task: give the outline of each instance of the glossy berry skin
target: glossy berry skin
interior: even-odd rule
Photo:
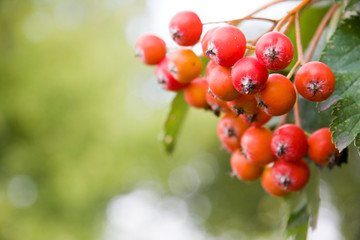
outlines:
[[[170,34],[172,38],[178,45],[183,46],[191,46],[197,43],[200,39],[202,32],[203,26],[201,21],[197,14],[193,12],[189,11],[182,11],[173,16],[173,17],[170,21],[169,28]]]
[[[321,62],[316,61],[312,61],[305,64],[299,69],[295,76],[295,85],[297,90],[301,96],[310,101],[317,102],[323,101],[327,99],[333,93],[335,86],[335,78],[333,73],[329,67],[325,64]]]
[[[176,80],[182,83],[187,83],[200,76],[202,67],[202,63],[200,59],[191,49],[183,48],[178,48],[168,54],[168,68],[170,72]]]
[[[272,167],[265,167],[265,168],[261,176],[261,184],[265,191],[271,195],[278,197],[281,197],[287,195],[288,193],[289,192],[285,191],[277,186],[273,178],[271,173]]]
[[[247,129],[244,133],[241,139],[241,147],[244,154],[248,160],[257,165],[264,166],[269,163],[274,161],[275,157],[271,151],[270,144],[272,136],[272,132],[268,128],[264,127],[258,127],[252,126]]]
[[[236,90],[241,93],[246,94],[254,94],[262,90],[269,76],[268,71],[265,66],[260,63],[256,58],[250,57],[245,57],[237,61],[233,67],[232,72],[232,76],[233,84]]]
[[[242,114],[254,114],[258,111],[256,97],[255,99],[254,95],[246,95],[240,94],[240,96],[235,99],[231,101],[228,101],[227,103],[230,109],[238,116]]]
[[[166,45],[164,41],[160,38],[152,34],[146,34],[139,37],[136,42],[135,48],[136,56],[144,63],[150,65],[154,65],[160,63],[161,60],[165,57],[166,53]]]
[[[224,26],[218,28],[212,33],[207,45],[206,55],[212,60],[213,60],[218,64],[224,67],[230,67],[234,65],[236,61],[243,57],[246,49],[246,41],[245,36],[240,29],[233,26]]]
[[[332,141],[331,133],[329,129],[330,128],[321,128],[312,133],[308,139],[308,143],[309,147],[307,153],[310,159],[317,164],[323,166],[332,166],[337,163],[336,162],[337,159],[340,154],[338,150],[336,149],[335,145]]]
[[[281,126],[275,130],[271,142],[271,147],[272,151],[279,159],[289,161],[296,161],[300,160],[306,153],[308,148],[307,139],[305,134],[303,130],[299,127],[293,124],[286,124]]]
[[[272,177],[275,182],[276,186],[285,191],[289,192],[293,192],[298,191],[304,188],[308,181],[310,177],[310,170],[308,165],[304,159],[300,159],[299,161],[290,161],[280,160],[276,161],[271,171]]]
[[[208,78],[209,88],[213,94],[221,100],[226,101],[230,101],[238,97],[240,94],[234,87],[232,83],[231,72],[231,68],[227,68],[220,66],[215,66],[211,71]]]
[[[186,83],[181,83],[176,80],[171,74],[168,69],[168,61],[166,57],[160,62],[160,63],[156,65],[155,71],[155,75],[158,81],[158,82],[165,90],[177,92],[183,89],[189,85]]]
[[[258,108],[257,108],[255,113],[251,114],[241,114],[239,117],[243,119],[243,121],[247,123],[248,125],[260,127],[261,126],[268,122],[271,118],[271,116],[265,113]]]
[[[215,67],[220,66],[213,61],[211,59],[206,66],[205,76],[208,81],[209,79],[209,77],[211,72]]]
[[[285,34],[278,32],[268,32],[261,37],[256,44],[255,51],[256,56],[261,63],[265,65],[267,69],[274,71],[279,71],[285,69],[291,62],[293,58],[294,53],[294,49],[291,41]]]
[[[212,93],[209,91],[207,91],[206,98],[207,102],[210,107],[210,108],[216,116],[220,116],[220,112],[227,113],[232,111],[228,108],[228,106],[226,102],[219,99]]]
[[[245,131],[248,127],[249,126],[240,119],[241,118],[236,118],[235,114],[230,113],[226,113],[220,120],[217,126],[217,134],[224,147],[227,151],[232,152],[239,148],[240,146],[240,141],[241,137]]]
[[[201,44],[204,56],[205,54],[206,56],[206,52],[208,48],[208,43],[211,38],[212,35],[214,31],[218,29],[220,27],[215,27],[211,29],[206,32],[204,36],[201,40]]]
[[[253,181],[259,178],[260,177],[263,170],[263,167],[256,165],[251,162],[241,153],[239,149],[238,149],[232,153],[230,163],[231,163],[231,167],[236,176],[241,180],[246,181]]]
[[[265,84],[265,87],[257,95],[258,104],[265,113],[272,116],[279,116],[288,113],[293,107],[296,101],[296,92],[294,87],[291,81],[286,77],[280,74],[270,74],[268,79]]]
[[[198,78],[192,81],[191,81],[189,85],[184,89],[184,95],[185,99],[190,106],[197,108],[206,108],[209,106],[207,102],[206,97],[208,89],[208,84],[206,79],[204,78]]]

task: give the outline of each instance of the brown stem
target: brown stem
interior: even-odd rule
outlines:
[[[237,24],[244,20],[259,20],[268,21],[276,23],[278,22],[278,20],[272,19],[267,18],[259,17],[246,16],[246,17],[234,20],[222,21],[215,22],[211,22],[203,23],[203,25],[211,24],[226,23],[232,25],[239,25]]]
[[[323,18],[316,31],[314,35],[308,48],[308,50],[305,59],[305,63],[309,61],[310,61],[311,58],[314,52],[317,45],[322,34],[322,33],[331,17],[336,10],[339,6],[340,5],[335,3],[332,6],[328,11]]]
[[[274,30],[275,31],[280,31],[281,28],[285,23],[289,17],[302,10],[306,5],[312,1],[313,0],[302,0],[302,1],[299,5],[288,12],[285,17],[281,19]]]
[[[297,68],[301,65],[301,62],[298,60],[290,71],[287,76],[288,79],[292,79],[291,78],[295,72]]]
[[[300,25],[299,16],[299,12],[296,12],[295,15],[295,24],[296,38],[296,42],[298,57],[298,62],[299,60],[302,65],[304,63],[304,59],[302,45],[301,38]]]
[[[283,32],[284,34],[288,34],[287,33],[289,30],[291,26],[294,19],[294,15],[290,16],[290,17],[288,21],[287,25]]]

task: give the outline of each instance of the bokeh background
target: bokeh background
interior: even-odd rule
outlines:
[[[222,150],[216,135],[217,118],[208,112],[191,109],[183,127],[174,154],[168,157],[158,139],[174,94],[165,92],[157,85],[152,68],[141,64],[134,56],[135,39],[142,33],[152,32],[165,38],[171,47],[166,25],[173,14],[184,9],[196,11],[203,21],[215,21],[239,18],[267,1],[218,1],[105,0],[101,1],[81,0],[0,0],[0,239],[9,240],[65,240],[100,239],[108,240],[189,239],[199,240],[280,239],[287,209],[284,200],[268,196],[261,188],[259,181],[249,184],[230,177],[229,154]],[[360,239],[360,212],[358,208],[360,192],[359,158],[353,149],[349,149],[349,164],[337,169],[321,171],[321,191],[322,203],[317,231],[309,233],[311,239]],[[266,29],[267,25],[252,22],[241,26],[249,38]],[[284,4],[277,10],[272,10],[265,14],[278,16],[291,5]]]

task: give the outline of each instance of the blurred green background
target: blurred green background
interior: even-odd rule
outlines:
[[[142,65],[134,56],[133,46],[126,37],[126,29],[133,16],[146,14],[146,1],[118,1],[114,6],[113,1],[41,0],[0,0],[0,239],[12,240],[33,239],[75,240],[86,239],[164,239],[145,232],[135,237],[120,225],[113,224],[109,204],[118,196],[129,196],[140,188],[158,197],[157,203],[169,198],[185,205],[189,216],[185,219],[203,234],[190,239],[280,239],[286,207],[283,201],[265,194],[258,181],[254,183],[244,183],[230,177],[229,154],[222,150],[216,135],[217,118],[208,112],[191,109],[182,131],[174,154],[169,158],[158,140],[173,94],[162,91],[153,77],[153,68]],[[360,239],[360,213],[357,209],[360,198],[360,180],[358,155],[350,150],[350,163],[339,169],[321,171],[323,199],[333,214],[331,224],[343,239]],[[145,224],[134,227],[140,232]],[[182,208],[170,207],[169,212]],[[117,233],[111,229],[120,228]]]

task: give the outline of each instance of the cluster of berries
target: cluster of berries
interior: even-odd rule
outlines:
[[[282,196],[289,192],[301,190],[306,184],[310,175],[308,164],[303,158],[306,153],[317,164],[322,166],[335,164],[339,153],[332,142],[331,135],[328,128],[319,129],[308,138],[301,128],[293,124],[286,124],[279,127],[273,132],[263,125],[269,121],[272,116],[280,116],[286,114],[292,109],[297,100],[297,92],[307,100],[318,102],[327,99],[333,92],[335,85],[335,78],[329,67],[323,63],[315,61],[309,62],[301,66],[295,76],[294,84],[285,76],[278,73],[269,74],[269,70],[278,71],[285,69],[292,62],[294,53],[292,42],[285,34],[275,31],[269,32],[261,36],[258,40],[255,47],[247,47],[245,36],[239,28],[230,25],[213,28],[206,32],[201,40],[203,25],[199,18],[195,13],[188,11],[178,12],[171,20],[169,28],[171,36],[176,43],[181,46],[168,53],[165,42],[160,38],[151,34],[140,36],[136,44],[136,54],[144,64],[156,65],[155,74],[159,82],[166,90],[173,91],[184,90],[185,100],[192,106],[196,108],[211,109],[217,116],[224,113],[219,122],[217,130],[218,136],[226,150],[232,152],[231,165],[234,172],[241,180],[251,181],[260,177],[264,189],[271,194],[277,196]],[[189,48],[200,41],[203,54],[209,58],[206,68],[205,77],[200,77],[202,66],[202,60]],[[255,57],[244,57],[247,48],[255,52]]]

